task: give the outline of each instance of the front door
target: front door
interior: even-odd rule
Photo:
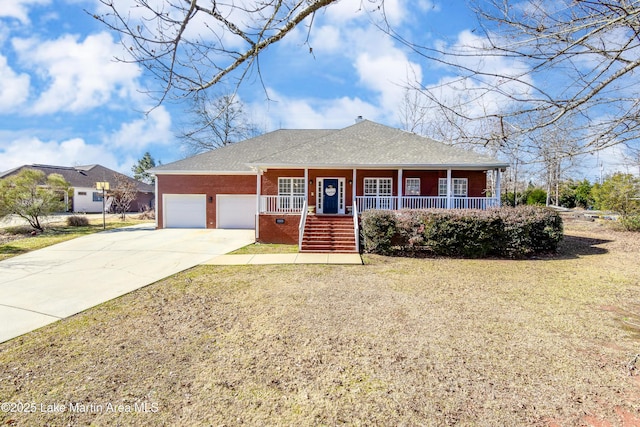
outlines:
[[[339,197],[338,184],[338,179],[326,179],[326,177],[323,181],[323,214],[338,214]]]

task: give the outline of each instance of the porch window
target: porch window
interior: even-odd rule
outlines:
[[[392,178],[364,178],[364,196],[392,196]]]
[[[278,178],[278,208],[283,210],[294,209],[301,209],[304,202],[305,192],[305,178]]]
[[[468,193],[468,178],[453,178],[452,181],[453,197],[467,197]],[[447,178],[439,178],[439,196],[447,196]]]
[[[408,196],[419,196],[420,194],[420,179],[418,178],[406,178],[405,183],[405,194]]]
[[[394,207],[392,197],[392,178],[364,178],[364,189],[365,203],[362,210],[369,209],[393,209]]]

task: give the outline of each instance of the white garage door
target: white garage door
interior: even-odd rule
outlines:
[[[164,194],[164,228],[206,228],[206,195],[192,194]]]
[[[217,195],[217,228],[238,229],[255,229],[256,199],[256,195]]]

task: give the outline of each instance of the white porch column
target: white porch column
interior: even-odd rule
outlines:
[[[447,209],[451,209],[452,205],[452,192],[453,194],[452,187],[452,171],[451,169],[447,169],[447,199],[446,203]]]
[[[307,205],[308,207],[309,197],[309,183],[308,185],[309,179],[308,168],[305,168],[304,171],[304,177],[305,197],[305,201],[307,201]]]
[[[497,206],[500,207],[501,205],[501,172],[500,168],[497,168],[495,172],[496,172],[495,187],[495,194],[494,196],[496,199]]]
[[[261,178],[262,172],[259,167],[257,170],[256,197],[256,202],[255,225],[255,233],[256,241],[259,237],[259,224],[260,206],[261,200],[260,202],[261,190]]]
[[[352,203],[356,203],[356,194],[357,183],[356,179],[357,175],[357,169],[354,168],[352,174]],[[356,211],[355,210],[355,206],[352,206],[352,212]]]
[[[398,181],[397,185],[398,191],[397,190],[398,196],[398,200],[397,209],[401,209],[402,207],[402,202],[403,190],[402,192],[403,186],[403,169],[399,169],[398,172]]]

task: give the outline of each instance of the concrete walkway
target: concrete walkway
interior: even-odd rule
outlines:
[[[117,297],[254,242],[254,230],[172,229],[155,230],[153,225],[140,225],[85,236],[5,260],[0,262],[0,343]]]
[[[257,254],[235,255],[221,255],[203,263],[210,265],[239,265],[278,264],[336,264],[359,265],[363,264],[362,260],[359,254],[355,253],[292,253],[288,254]]]

